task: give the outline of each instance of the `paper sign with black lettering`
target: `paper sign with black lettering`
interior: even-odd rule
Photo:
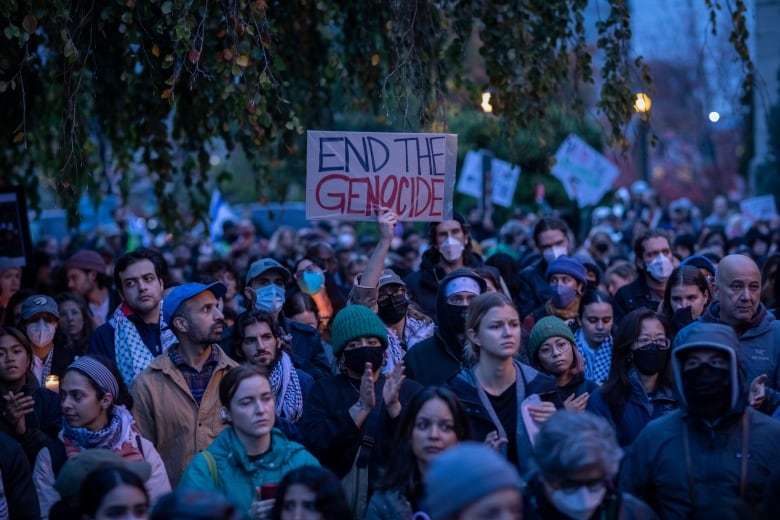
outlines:
[[[403,221],[439,221],[451,219],[457,155],[457,136],[453,134],[340,132],[331,131],[307,131],[307,156],[306,219],[375,220],[378,207],[387,207],[398,214]]]

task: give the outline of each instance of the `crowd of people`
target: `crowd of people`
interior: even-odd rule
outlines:
[[[742,217],[719,198],[707,219],[685,198],[663,208],[647,185],[636,182],[628,196],[593,212],[583,231],[559,216],[518,212],[500,225],[480,214],[429,223],[427,233],[380,207],[373,238],[358,236],[354,224],[325,222],[298,231],[281,225],[271,237],[257,237],[251,225],[228,226],[218,244],[186,236],[175,247],[122,249],[121,239],[58,252],[42,240],[34,265],[21,268],[10,258],[0,256],[0,519],[182,519],[536,519],[770,518],[780,486],[780,324],[775,315],[780,299],[780,235],[775,222],[757,222],[736,233],[733,223]]]

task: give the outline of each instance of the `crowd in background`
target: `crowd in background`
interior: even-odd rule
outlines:
[[[379,207],[371,234],[353,223],[321,221],[301,230],[280,225],[271,237],[260,237],[250,221],[227,223],[219,240],[187,234],[161,247],[130,247],[121,227],[83,240],[42,238],[28,267],[0,255],[0,518],[322,518],[326,519],[629,518],[770,518],[780,483],[780,289],[780,220],[751,222],[723,197],[716,197],[707,216],[685,197],[666,204],[641,180],[586,215],[516,211],[503,223],[478,211],[423,225],[401,221],[389,209]]]

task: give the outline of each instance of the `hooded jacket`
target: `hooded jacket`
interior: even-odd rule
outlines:
[[[488,433],[497,430],[488,411],[481,402],[477,388],[478,382],[472,366],[461,370],[457,375],[449,381],[448,386],[458,397],[463,404],[472,426],[472,440],[483,442]],[[558,392],[555,379],[551,376],[541,373],[534,368],[514,360],[518,373],[517,385],[523,385],[520,393],[526,397],[535,394],[539,395],[553,393],[557,398]],[[516,441],[518,456],[518,460],[509,460],[519,468],[521,476],[530,470],[530,462],[532,458],[532,442],[528,431],[524,425],[520,408],[521,403],[517,402],[517,437]],[[562,403],[555,399],[556,408],[562,408]]]
[[[439,253],[433,248],[429,248],[423,255],[422,262],[419,270],[411,273],[404,278],[410,298],[419,304],[425,314],[431,317],[438,325],[438,291],[442,283],[448,277],[443,268],[439,266]],[[464,260],[464,264],[468,267],[477,267],[482,265],[482,259],[477,255],[471,252]]]
[[[672,354],[672,364],[678,389],[683,389],[681,353],[694,348],[707,348],[723,351],[730,360],[730,391],[728,409],[714,420],[709,421],[691,414],[683,391],[678,392],[682,408],[648,424],[634,442],[624,462],[620,476],[620,489],[646,501],[664,519],[690,518],[706,511],[722,512],[741,499],[755,514],[763,499],[766,480],[780,464],[780,423],[747,406],[747,387],[739,353],[739,343],[732,327],[699,321],[683,329],[684,335],[676,337]]]
[[[422,341],[409,350],[404,358],[405,370],[406,377],[414,380],[425,386],[432,385],[441,385],[445,383],[465,366],[463,358],[463,342],[458,339],[458,335],[455,331],[456,327],[449,315],[445,288],[451,279],[462,277],[467,277],[476,281],[479,285],[481,294],[485,292],[487,288],[485,281],[469,269],[457,269],[444,277],[438,287],[436,307],[439,320],[434,335]]]
[[[764,374],[768,376],[764,403],[760,411],[770,414],[780,406],[780,324],[761,302],[756,312],[751,319],[750,326],[743,331],[737,331],[741,363],[745,370],[745,374],[748,385],[759,375]],[[720,317],[720,302],[714,302],[699,319],[707,323],[723,323]],[[686,327],[677,334],[685,336]]]
[[[249,514],[256,488],[266,483],[279,483],[287,472],[303,466],[320,466],[319,462],[302,446],[289,440],[277,429],[271,430],[271,448],[257,460],[251,462],[245,449],[238,439],[232,427],[223,430],[206,450],[212,455],[216,466],[216,475],[211,474],[207,460],[202,453],[195,456],[185,471],[178,486],[179,489],[194,489],[220,492],[243,513],[245,518],[250,518]]]

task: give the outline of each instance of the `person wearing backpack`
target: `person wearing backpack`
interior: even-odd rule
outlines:
[[[247,518],[268,518],[275,501],[266,490],[280,482],[286,473],[301,466],[319,466],[319,462],[299,444],[288,440],[281,431],[274,428],[275,414],[275,398],[271,387],[267,370],[259,365],[245,364],[231,369],[220,382],[219,395],[222,404],[221,417],[228,425],[205,450],[196,455],[186,469],[177,487],[178,490],[196,489],[203,491],[219,491]]]

